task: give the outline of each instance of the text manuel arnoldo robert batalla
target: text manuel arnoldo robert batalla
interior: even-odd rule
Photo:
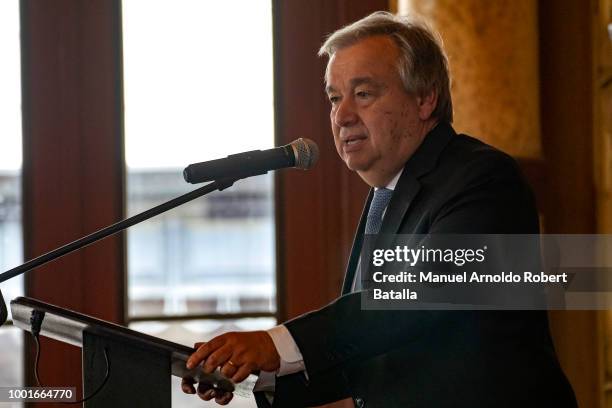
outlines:
[[[487,245],[476,249],[451,249],[427,248],[423,245],[419,248],[412,248],[398,245],[393,249],[373,249],[371,256],[371,263],[373,267],[369,281],[373,300],[418,300],[418,290],[406,288],[405,284],[534,284],[568,284],[568,273],[548,274],[542,271],[493,271],[483,272],[466,270],[445,272],[426,270],[419,270],[429,264],[452,264],[456,267],[468,267],[478,264],[483,264],[486,260]],[[391,267],[391,271],[378,269],[388,264],[411,270],[394,271]],[[377,288],[376,284],[385,284],[385,289]],[[389,288],[389,284],[400,284],[395,287]]]

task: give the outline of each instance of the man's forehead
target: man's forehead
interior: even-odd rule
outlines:
[[[352,86],[356,80],[363,82],[369,78],[374,79],[382,74],[387,74],[391,70],[395,71],[399,52],[396,44],[389,36],[375,36],[363,39],[349,46],[337,50],[329,59],[325,76],[326,90],[333,89],[336,85],[333,81],[352,81]]]
[[[362,59],[366,61],[396,60],[399,54],[399,48],[393,39],[388,36],[382,35],[377,35],[359,40],[349,45],[336,50],[329,60],[329,64],[341,62],[348,60]]]

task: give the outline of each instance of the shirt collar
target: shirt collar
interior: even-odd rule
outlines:
[[[394,190],[403,171],[403,167],[391,180],[385,187],[387,189],[394,191]],[[375,189],[375,191],[379,189],[377,186]]]

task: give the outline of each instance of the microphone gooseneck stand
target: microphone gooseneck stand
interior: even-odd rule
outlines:
[[[218,180],[145,211],[106,227],[58,248],[28,261],[21,265],[0,274],[0,283],[31,270],[74,251],[84,247],[153,217],[207,194],[217,190],[221,191],[233,185],[240,177],[228,178]],[[0,327],[6,322],[8,314],[7,308],[3,297],[0,290]]]
[[[0,289],[0,326],[1,326],[6,322],[8,315],[8,313],[6,305],[2,294]]]

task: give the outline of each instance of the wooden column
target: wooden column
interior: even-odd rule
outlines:
[[[595,107],[595,175],[598,210],[598,233],[612,233],[612,35],[608,31],[608,25],[612,23],[612,0],[597,0],[596,5],[596,12],[593,16],[593,20],[595,76],[595,93],[594,97]],[[602,406],[612,406],[612,311],[608,310],[602,313],[603,340],[602,345],[604,358],[602,369],[603,373],[602,378],[605,400]],[[601,254],[609,266],[612,262],[612,253]]]
[[[23,165],[25,258],[29,259],[123,218],[123,161],[120,20],[120,0],[21,0],[24,149]],[[124,262],[123,239],[111,238],[28,273],[26,277],[26,292],[28,296],[118,323],[124,322]],[[42,343],[40,366],[41,381],[47,386],[77,386],[80,394],[81,384],[81,350],[45,339]],[[32,359],[31,353],[25,371],[31,373]]]
[[[541,76],[542,81],[541,96],[543,102],[541,111],[544,154],[547,160],[549,206],[545,209],[547,231],[551,233],[596,233],[596,219],[593,171],[593,94],[591,20],[592,2],[547,0],[539,2],[540,12]],[[601,333],[598,313],[593,311],[574,311],[570,312],[551,312],[551,327],[560,360],[576,392],[580,407],[599,407],[602,401],[601,376]]]

